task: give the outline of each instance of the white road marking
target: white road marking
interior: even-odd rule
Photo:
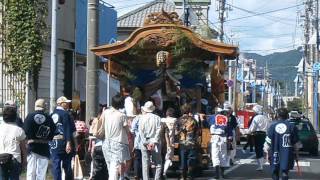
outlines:
[[[257,164],[256,159],[254,159],[255,155],[251,155],[250,157],[244,159],[240,159],[237,161],[236,161],[235,165],[229,168],[225,171],[225,174],[227,174],[243,165],[248,164]],[[299,161],[299,166],[302,167],[310,167],[311,165],[310,161]],[[269,162],[266,162],[263,164],[268,165],[269,165]],[[296,167],[296,162],[295,165]]]
[[[244,159],[240,159],[238,163],[236,160],[236,164],[233,166],[227,169],[225,172],[226,175],[232,171],[238,168],[242,165],[244,164],[240,164],[241,162],[241,160],[246,160]],[[252,155],[246,159],[253,159],[251,158],[255,157],[255,155]]]
[[[308,161],[299,161],[298,163],[300,167],[310,167],[310,164],[312,164]],[[263,164],[268,165],[269,165],[269,162],[266,162]],[[296,162],[294,164],[296,167]]]

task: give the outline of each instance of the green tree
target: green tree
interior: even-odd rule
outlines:
[[[6,65],[7,69],[5,73],[8,75],[13,75],[20,79],[23,83],[25,80],[27,71],[33,79],[35,89],[37,88],[38,76],[41,67],[41,63],[43,56],[43,52],[48,30],[46,23],[48,8],[47,0],[1,0],[1,4],[3,12],[3,23],[2,25],[4,42],[5,56],[2,61]]]
[[[288,101],[287,103],[287,107],[289,111],[300,111],[300,113],[303,109],[303,103],[301,98],[295,98],[291,101]]]

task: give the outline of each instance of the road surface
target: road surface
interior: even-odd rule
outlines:
[[[258,180],[266,179],[264,180],[271,179],[270,169],[269,168],[269,164],[265,163],[263,171],[257,171],[255,170],[257,166],[255,159],[255,154],[248,152],[244,154],[241,150],[241,147],[237,147],[237,158],[235,163],[232,167],[228,168],[225,172],[227,179],[248,180],[253,180],[260,179]],[[298,176],[297,167],[295,166],[293,170],[289,174],[290,179],[316,180],[320,180],[320,156],[316,157],[301,153],[300,156],[299,165],[301,169],[302,176]],[[208,169],[210,170],[205,170],[200,177],[195,178],[195,180],[213,180],[214,172],[213,168]],[[167,179],[171,180],[177,180],[179,176],[171,174],[173,175]]]

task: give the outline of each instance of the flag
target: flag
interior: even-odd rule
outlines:
[[[242,82],[243,80],[243,72],[242,67],[238,69],[237,76],[237,80]]]

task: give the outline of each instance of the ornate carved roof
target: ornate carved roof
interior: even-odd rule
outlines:
[[[237,57],[238,53],[238,48],[235,46],[226,44],[211,40],[201,38],[201,37],[190,29],[182,25],[182,23],[178,16],[175,12],[168,13],[163,10],[161,12],[150,14],[145,20],[144,24],[145,26],[134,31],[126,40],[112,44],[104,45],[97,47],[91,49],[96,55],[106,57],[122,64],[128,64],[149,69],[156,69],[154,62],[155,56],[158,51],[163,50],[170,52],[171,54],[175,54],[177,49],[184,49],[183,54],[176,58],[180,59],[185,58],[191,58],[204,61],[205,60],[215,60],[218,55],[226,58],[233,59]]]

